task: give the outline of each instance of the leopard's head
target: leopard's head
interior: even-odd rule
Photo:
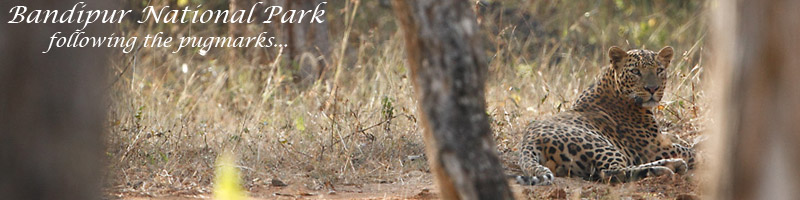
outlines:
[[[667,69],[673,56],[673,48],[668,46],[663,48],[657,53],[647,50],[634,49],[627,52],[618,47],[611,47],[608,53],[612,67],[615,82],[617,90],[621,95],[634,99],[636,103],[647,108],[653,107],[658,105],[663,95],[667,77],[666,69]]]

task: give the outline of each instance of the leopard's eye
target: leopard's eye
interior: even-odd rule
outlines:
[[[640,70],[636,68],[634,68],[630,70],[630,72],[636,75],[641,75]]]

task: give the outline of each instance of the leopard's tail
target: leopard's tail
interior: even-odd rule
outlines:
[[[550,169],[542,165],[539,161],[541,153],[535,147],[533,143],[525,144],[522,150],[522,154],[520,158],[520,166],[524,175],[516,176],[516,180],[518,184],[527,185],[551,185],[554,178],[554,176]]]

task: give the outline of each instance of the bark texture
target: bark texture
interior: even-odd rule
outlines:
[[[421,115],[421,123],[424,128],[426,148],[430,166],[436,178],[443,199],[511,199],[512,195],[498,157],[485,110],[484,85],[487,73],[487,64],[480,43],[476,20],[470,2],[465,0],[422,0],[416,1],[394,0],[393,7],[404,33],[408,61]]]
[[[280,25],[281,35],[283,39],[279,40],[288,45],[284,51],[286,54],[298,68],[294,76],[295,81],[306,85],[319,79],[326,68],[325,59],[330,55],[330,46],[328,38],[328,24],[327,20],[322,23],[309,23],[309,19],[313,16],[315,8],[319,5],[319,10],[326,10],[325,17],[332,14],[326,8],[328,4],[321,4],[326,0],[273,0],[275,4],[269,5],[282,5],[285,10],[296,10],[313,11],[305,15],[301,23],[284,23]],[[298,11],[295,17],[299,18],[300,14]]]
[[[248,32],[247,23],[228,23],[228,33],[230,37],[244,37],[249,36],[250,33]],[[229,7],[230,13],[233,13],[239,10],[248,10],[258,1],[254,0],[230,0]],[[245,48],[232,48],[228,49],[231,58],[236,58],[236,55],[245,52]],[[261,20],[255,20],[254,24],[255,23],[261,23]]]
[[[257,2],[254,0],[230,0],[229,5],[229,9],[231,13],[233,13],[239,10],[248,10]],[[247,26],[246,28],[247,23],[228,23],[228,29],[229,35],[233,37],[241,37],[247,35]],[[261,23],[261,20],[257,20],[253,23]]]
[[[715,137],[722,138],[710,158],[723,158],[714,163],[713,169],[722,169],[714,176],[718,185],[714,188],[715,199],[793,199],[800,195],[800,173],[796,169],[800,164],[800,91],[800,36],[800,1],[789,0],[746,1],[725,0],[716,2],[713,12],[713,42],[715,63],[713,71],[714,81],[719,84],[712,87],[721,99],[715,101],[715,121],[720,125],[716,128]]]
[[[103,88],[106,84],[104,66],[108,60],[104,53],[108,49],[94,48],[79,49],[73,48],[55,48],[46,54],[41,53],[47,49],[50,38],[55,32],[62,32],[61,36],[67,36],[80,26],[76,24],[8,24],[11,14],[5,13],[0,24],[0,116],[0,170],[3,174],[0,178],[0,199],[101,199],[101,189],[103,173],[103,142],[102,138],[104,118]],[[17,5],[26,5],[29,12],[36,9],[61,11],[72,8],[76,1],[44,0],[40,1],[1,1],[0,10],[8,10]],[[109,35],[109,25],[90,24],[85,31],[89,35]],[[87,9],[115,9],[107,5],[113,1],[87,0]]]

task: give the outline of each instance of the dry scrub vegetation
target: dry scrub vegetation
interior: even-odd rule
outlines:
[[[172,54],[170,48],[142,48],[131,54],[119,54],[112,62],[107,144],[108,172],[108,193],[113,196],[149,196],[206,194],[211,187],[215,157],[222,152],[231,151],[238,155],[237,165],[242,171],[244,186],[252,191],[273,186],[272,179],[312,191],[334,191],[338,188],[377,183],[403,183],[407,175],[427,171],[421,131],[417,124],[417,111],[412,86],[405,67],[402,38],[389,8],[381,5],[381,1],[331,1],[328,6],[329,38],[332,55],[323,59],[327,66],[319,81],[305,85],[294,79],[298,64],[291,62],[277,49],[213,49],[205,56],[198,55],[197,49]],[[518,169],[516,159],[521,136],[519,132],[528,122],[569,108],[580,92],[593,81],[607,61],[606,51],[611,45],[656,50],[665,45],[673,46],[676,51],[664,100],[657,113],[664,132],[677,135],[692,143],[705,127],[706,97],[703,91],[705,38],[707,32],[705,3],[698,1],[606,1],[490,1],[477,6],[490,69],[487,90],[488,111],[501,157],[511,173]],[[629,196],[634,197],[675,197],[681,194],[697,192],[690,175],[673,181],[647,179],[637,183],[612,186],[569,179],[559,180],[556,186],[523,190],[530,197],[545,198],[566,188],[568,194],[592,198]],[[123,24],[119,31],[129,35],[140,35],[162,31],[170,35],[225,36],[227,26],[209,24],[203,25]],[[227,9],[226,3],[210,0],[192,0],[191,3],[203,3],[206,8]],[[588,186],[606,188],[604,193],[573,192]],[[248,25],[251,31],[281,32],[259,24]],[[151,5],[167,5],[155,0]]]

